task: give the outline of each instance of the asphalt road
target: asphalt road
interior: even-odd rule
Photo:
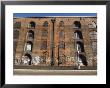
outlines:
[[[14,69],[13,71],[14,75],[97,75],[97,70],[43,70],[29,69]]]

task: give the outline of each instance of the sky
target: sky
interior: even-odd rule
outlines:
[[[97,16],[97,13],[15,13],[14,12],[13,17],[41,17],[54,16]]]

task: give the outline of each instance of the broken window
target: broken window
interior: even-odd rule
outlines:
[[[31,29],[28,33],[28,39],[34,39],[34,33]]]
[[[20,29],[21,27],[21,22],[15,22],[14,25],[14,29]]]
[[[33,43],[30,41],[29,40],[26,44],[25,51],[30,53],[31,52],[32,52]]]
[[[43,25],[43,27],[48,27],[48,22],[46,20]]]
[[[96,22],[92,21],[91,24],[87,24],[89,25],[89,28],[97,28],[97,26]]]
[[[29,23],[28,28],[30,28],[35,29],[36,23],[32,21],[32,22]]]
[[[59,26],[62,27],[64,26],[64,22],[62,21],[60,21]]]
[[[32,59],[31,55],[26,53],[22,59],[23,66],[24,65],[31,65],[32,63]]]
[[[75,21],[74,24],[74,28],[81,28],[81,23],[79,21]]]

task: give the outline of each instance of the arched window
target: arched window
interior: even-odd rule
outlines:
[[[75,21],[74,24],[74,28],[81,28],[81,23],[79,21]]]
[[[77,51],[84,52],[84,44],[82,42],[78,41],[76,44],[76,47]]]
[[[31,21],[29,24],[29,28],[35,28],[36,24],[35,22]]]
[[[62,27],[64,26],[64,22],[62,21],[60,21],[59,26]]]
[[[28,33],[28,39],[34,39],[34,33],[31,29]]]
[[[42,50],[46,50],[47,48],[47,41],[42,41],[41,48]]]
[[[90,39],[97,39],[97,32],[95,31],[91,31],[90,34]]]
[[[33,43],[30,41],[28,41],[26,44],[25,51],[30,53],[31,51],[32,53]]]
[[[89,25],[89,28],[97,28],[97,25],[95,21],[92,21],[91,24],[87,24]]]
[[[48,27],[48,22],[46,20],[43,24],[43,27]]]
[[[23,65],[31,65],[32,61],[32,56],[30,54],[26,53],[24,56],[23,61],[22,59]]]
[[[76,30],[74,33],[75,33],[75,39],[83,39],[83,37],[81,31]]]
[[[42,30],[42,35],[43,37],[47,37],[48,35],[48,31],[46,30]]]
[[[92,24],[95,29],[97,27],[96,22],[92,21]]]
[[[21,27],[21,22],[15,22],[14,25],[14,29],[20,29]]]
[[[18,39],[19,37],[19,31],[18,30],[14,30],[14,36],[13,34],[14,38],[14,39]]]

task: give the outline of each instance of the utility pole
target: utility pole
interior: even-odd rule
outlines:
[[[51,33],[51,55],[50,53],[51,57],[50,55],[51,59],[51,66],[55,65],[54,64],[54,28],[55,18],[53,18],[51,19],[53,26]]]

